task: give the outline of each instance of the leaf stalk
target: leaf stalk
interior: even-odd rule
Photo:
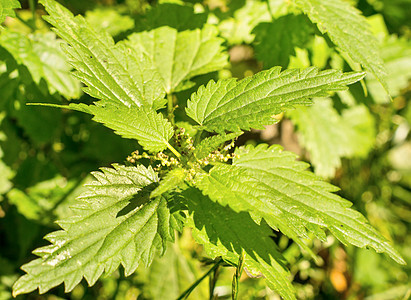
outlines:
[[[36,30],[36,5],[35,0],[29,0],[29,5],[32,15],[32,21],[31,19],[32,26],[31,26],[34,31]]]
[[[174,125],[174,112],[173,95],[171,94],[167,94],[167,102],[168,118],[170,122]]]
[[[181,154],[173,147],[167,142],[167,148],[178,158],[182,157],[181,156]]]
[[[196,281],[185,291],[176,299],[179,300],[183,300],[188,298],[188,297],[195,288],[207,277],[218,268],[223,261],[220,257],[219,259],[210,270],[206,272],[203,276]]]

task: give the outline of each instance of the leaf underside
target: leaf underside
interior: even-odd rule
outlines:
[[[253,128],[261,129],[263,125],[274,124],[276,120],[273,115],[278,114],[296,105],[308,105],[313,102],[309,98],[329,95],[328,92],[346,89],[346,85],[353,83],[363,78],[364,74],[355,72],[345,73],[335,70],[320,71],[316,68],[312,67],[303,70],[297,69],[290,69],[282,72],[279,66],[268,70],[260,72],[251,77],[240,80],[232,79],[221,80],[217,82],[211,81],[205,86],[201,86],[188,102],[186,110],[187,114],[206,130],[212,132],[237,131],[241,129],[246,130]]]
[[[372,247],[378,252],[385,252],[400,264],[405,262],[396,251],[367,221],[360,213],[350,208],[352,203],[334,194],[337,188],[317,178],[313,173],[306,171],[308,164],[295,160],[295,154],[283,151],[279,146],[268,147],[263,144],[255,148],[251,146],[238,149],[235,153],[240,157],[233,159],[233,165],[220,164],[213,167],[207,175],[201,177],[196,184],[210,199],[223,205],[229,205],[235,212],[248,211],[257,222],[263,218],[273,229],[278,229],[301,244],[295,237],[308,238],[308,232],[323,241],[327,238],[323,229],[327,229],[344,244],[352,244],[358,247]]]
[[[151,168],[114,165],[114,168],[102,168],[100,172],[92,173],[96,180],[87,185],[88,190],[79,196],[79,203],[72,208],[75,216],[57,223],[64,229],[48,234],[45,238],[52,243],[33,252],[41,257],[21,267],[27,274],[19,278],[12,288],[14,296],[32,291],[38,288],[40,293],[45,293],[50,289],[64,282],[66,292],[71,291],[84,277],[90,285],[94,284],[103,273],[110,274],[122,264],[126,275],[132,274],[141,262],[147,267],[151,262],[155,253],[164,251],[166,242],[174,240],[174,232],[170,226],[172,217],[167,207],[165,199],[161,197],[151,200],[147,191],[150,185],[158,181],[157,176]]]

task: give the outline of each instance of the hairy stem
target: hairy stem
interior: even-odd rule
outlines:
[[[238,264],[236,270],[235,274],[233,275],[232,288],[232,300],[237,300],[238,296],[239,282],[239,280],[241,276],[243,271],[245,254],[244,250],[243,250],[241,255],[240,255]]]
[[[219,267],[223,260],[221,259],[222,258],[218,259],[212,268],[208,271],[200,278],[195,282],[182,294],[176,299],[179,300],[187,299],[187,298],[196,287],[207,277]]]

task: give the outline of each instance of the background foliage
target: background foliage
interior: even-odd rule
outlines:
[[[411,237],[409,233],[411,216],[411,109],[408,103],[410,96],[411,61],[410,0],[378,0],[340,1],[339,7],[333,6],[337,1],[226,0],[192,1],[103,0],[99,1],[59,1],[76,14],[83,14],[94,29],[106,29],[116,42],[127,39],[128,46],[141,45],[142,39],[149,55],[151,45],[165,36],[179,39],[182,48],[187,49],[183,56],[193,55],[192,48],[201,51],[201,42],[215,50],[203,61],[196,61],[190,71],[165,74],[166,65],[163,52],[156,53],[156,70],[147,70],[147,74],[158,74],[158,82],[168,92],[175,92],[180,106],[184,107],[191,94],[211,79],[244,78],[271,67],[302,68],[313,66],[322,69],[359,70],[358,61],[368,70],[366,78],[346,91],[338,92],[307,107],[300,107],[279,116],[281,121],[262,130],[253,130],[237,139],[236,145],[255,145],[262,142],[279,144],[312,164],[315,173],[341,188],[340,195],[351,201],[384,236],[393,242],[409,265],[396,265],[386,257],[369,250],[343,246],[330,235],[323,244],[309,236],[307,242],[320,259],[314,260],[307,254],[302,253],[295,242],[280,234],[275,239],[290,268],[298,299],[409,299],[411,292]],[[76,203],[76,197],[84,191],[83,184],[92,180],[87,174],[101,167],[124,161],[136,149],[142,150],[135,140],[123,139],[82,113],[25,105],[32,102],[63,104],[80,102],[90,104],[95,100],[82,91],[78,78],[87,81],[87,72],[79,73],[74,78],[66,55],[60,50],[68,45],[53,33],[42,18],[45,9],[34,1],[1,0],[0,21],[4,22],[0,37],[0,263],[0,299],[11,299],[11,286],[22,273],[20,266],[33,259],[32,250],[47,244],[41,237],[58,228],[54,221],[73,215],[69,207]],[[156,258],[150,268],[139,267],[135,274],[125,278],[122,269],[100,280],[89,289],[84,281],[67,296],[60,285],[41,297],[35,292],[17,299],[175,299],[211,266],[203,248],[194,243],[190,231],[184,231],[174,246],[170,245],[163,258]],[[262,279],[244,275],[240,279],[239,299],[278,299],[278,295],[267,287]],[[365,14],[374,35],[358,36],[359,47],[344,43],[345,25],[359,30],[358,13]],[[221,268],[213,274],[215,289],[221,299],[230,298],[233,268]],[[166,130],[158,133],[156,141],[139,136],[142,146],[163,149],[171,133]],[[213,130],[230,120],[196,115],[197,121]],[[191,299],[207,299],[209,286],[205,281],[191,294]],[[301,9],[309,10],[320,3],[331,14],[322,16],[301,14]],[[153,96],[153,107],[161,107],[164,94],[152,95],[157,90],[153,87],[145,90]],[[175,113],[177,124],[190,130],[187,120],[177,109]],[[81,111],[88,110],[98,122],[99,109],[79,105],[74,107]],[[117,100],[101,87],[97,85],[91,94],[106,93],[109,99]],[[381,52],[387,75],[379,68],[377,50]],[[196,205],[212,206],[218,204],[203,200],[188,209],[194,211]],[[132,188],[143,188],[156,180],[155,175],[147,175],[151,181]],[[268,230],[251,222],[242,224],[245,228],[254,224],[253,230]],[[228,56],[219,52],[220,47],[227,47],[230,64],[224,63]],[[150,122],[157,119],[143,111],[138,113]],[[120,58],[124,47],[113,48]],[[205,223],[210,221],[208,217],[199,215],[198,219]],[[149,36],[146,31],[154,28],[157,34]],[[233,221],[239,216],[227,210]],[[190,37],[182,31],[192,29]],[[130,88],[137,81],[130,78]],[[134,100],[133,95],[120,98]],[[211,86],[198,92],[207,93]],[[278,111],[267,111],[267,117]],[[82,30],[83,38],[91,39]],[[97,54],[103,58],[106,54],[102,51]],[[335,11],[345,12],[340,17]],[[391,101],[385,90],[390,90]],[[204,155],[197,149],[198,157]],[[187,190],[188,195],[196,190]]]

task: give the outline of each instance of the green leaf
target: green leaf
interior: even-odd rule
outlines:
[[[325,241],[326,237],[324,230],[326,228],[344,244],[352,244],[358,247],[372,247],[378,252],[385,252],[399,263],[405,263],[403,259],[384,237],[375,230],[359,212],[349,208],[352,203],[332,193],[338,190],[335,186],[322,181],[312,173],[305,170],[309,165],[296,160],[293,153],[283,151],[280,146],[269,147],[263,144],[256,147],[250,146],[236,150],[237,157],[233,161],[233,165],[220,164],[213,167],[208,174],[199,178],[196,184],[210,199],[223,205],[229,205],[235,212],[248,211],[257,222],[263,217],[271,227],[279,230],[294,239],[296,235],[303,238],[308,238],[307,230],[321,240]]]
[[[13,185],[11,181],[10,181],[14,175],[14,173],[1,159],[2,154],[1,156],[0,154],[0,201],[2,200],[2,194],[4,194],[8,191],[9,191],[12,186]],[[2,152],[1,147],[0,149],[0,153]]]
[[[211,81],[206,86],[201,86],[188,102],[186,110],[187,114],[208,131],[222,132],[226,130],[230,131],[247,130],[251,128],[264,128],[261,126],[276,123],[276,119],[272,116],[278,114],[299,104],[308,105],[312,103],[310,97],[327,96],[327,92],[346,89],[346,85],[354,83],[364,77],[364,73],[351,72],[346,74],[336,70],[320,71],[316,68],[312,67],[302,70],[298,69],[291,69],[280,72],[280,66],[260,72],[251,77],[245,78],[239,81],[232,79],[221,80],[217,82]]]
[[[177,168],[170,171],[166,174],[162,180],[160,180],[159,186],[151,193],[150,197],[153,198],[157,197],[167,192],[176,188],[182,183],[183,183],[187,175],[187,171],[186,170],[181,168]]]
[[[300,143],[310,152],[310,160],[315,169],[316,174],[323,177],[333,177],[337,168],[341,166],[341,157],[365,156],[369,151],[373,145],[375,136],[374,122],[373,118],[365,106],[357,106],[343,111],[343,115],[339,115],[333,107],[332,99],[316,99],[315,104],[308,108],[300,107],[293,111],[289,111],[289,116],[297,127],[300,134]]]
[[[0,36],[0,45],[6,49],[14,58],[18,64],[24,65],[30,73],[34,81],[39,84],[42,79],[47,82],[50,93],[58,92],[68,99],[80,97],[80,84],[70,73],[71,68],[61,50],[61,46],[65,44],[62,40],[57,40],[55,34],[51,32],[43,33],[37,33],[29,35],[4,30]]]
[[[271,20],[270,11],[267,6],[268,3],[264,1],[252,0],[247,0],[242,7],[235,7],[231,18],[223,18],[218,25],[222,35],[230,45],[238,45],[244,43],[251,43],[254,39],[254,35],[252,31],[260,22],[267,22]],[[235,5],[236,1],[231,3]]]
[[[349,2],[342,0],[295,0],[296,4],[307,14],[313,23],[317,23],[318,28],[323,34],[327,33],[333,42],[341,51],[346,52],[353,61],[360,64],[375,75],[386,89],[386,84],[385,80],[386,76],[384,65],[379,53],[377,40],[373,35],[365,17],[360,14],[360,11],[353,7]]]
[[[346,133],[350,135],[352,140],[350,141],[351,149],[351,155],[361,157],[366,157],[374,145],[376,136],[375,120],[373,116],[365,105],[356,105],[342,111],[342,118],[349,128]]]
[[[276,66],[281,66],[285,69],[288,65],[290,60],[290,56],[296,56],[295,47],[303,48],[312,36],[313,36],[314,30],[313,26],[305,15],[296,15],[290,14],[288,15],[282,16],[270,23],[261,23],[252,31],[256,36],[254,44],[257,59],[263,62],[263,66],[266,68],[270,68]]]
[[[388,75],[387,76],[387,83],[390,94],[393,97],[400,95],[401,90],[407,87],[411,78],[411,42],[404,38],[396,38],[395,36],[391,36],[381,44],[381,55],[385,63]],[[389,103],[390,101],[389,97],[384,92],[376,77],[369,74],[366,81],[368,89],[375,102],[380,103]]]
[[[132,274],[141,262],[147,267],[151,262],[156,251],[164,251],[167,240],[173,240],[175,234],[170,226],[171,216],[164,198],[149,200],[147,189],[149,185],[159,180],[153,170],[142,166],[134,167],[129,167],[114,165],[114,168],[102,168],[101,172],[92,173],[96,180],[87,185],[88,190],[79,197],[79,203],[72,207],[75,214],[70,218],[57,223],[64,229],[48,234],[45,238],[52,243],[33,252],[41,257],[25,265],[21,268],[28,273],[20,278],[13,286],[13,295],[28,293],[38,288],[40,293],[44,293],[50,289],[64,282],[66,292],[71,291],[84,277],[91,287],[103,273],[109,274],[118,268],[120,264],[124,267],[126,276]]]
[[[0,0],[0,28],[2,28],[1,25],[5,20],[7,16],[14,17],[16,16],[14,9],[21,8],[21,5],[18,0]]]
[[[61,100],[54,96],[49,94],[47,90],[47,86],[42,84],[44,81],[38,85],[34,82],[30,80],[26,80],[23,76],[19,77],[20,81],[18,86],[14,87],[13,92],[13,98],[8,101],[11,109],[10,113],[10,117],[16,119],[18,126],[23,129],[26,136],[30,138],[31,141],[43,144],[48,143],[52,143],[58,134],[61,132],[63,124],[63,113],[60,111],[54,111],[46,110],[40,107],[31,107],[27,105],[27,101],[32,100],[38,101],[41,103],[53,103],[51,104],[61,103]],[[19,68],[20,74],[21,75],[25,74],[23,68]],[[14,105],[10,105],[12,102]]]
[[[137,140],[147,151],[154,152],[159,152],[170,146],[168,142],[173,135],[173,127],[161,114],[156,112],[150,108],[133,106],[129,108],[123,105],[116,105],[109,102],[99,101],[93,105],[79,104],[59,105],[45,104],[45,106],[70,109],[87,113],[93,115],[93,120],[100,123],[113,130],[117,134],[125,138]]]
[[[262,273],[266,279],[268,286],[276,291],[285,299],[295,299],[293,286],[290,281],[290,275],[285,266],[285,261],[271,237],[272,232],[268,226],[262,221],[259,225],[254,222],[248,213],[244,212],[235,212],[229,208],[212,202],[209,198],[202,195],[200,191],[194,188],[190,188],[182,192],[186,202],[191,217],[187,219],[187,226],[193,228],[193,236],[198,243],[204,245],[207,254],[214,258],[220,255],[223,259],[235,264],[238,262],[239,255],[245,252],[245,268],[252,274],[256,276]]]
[[[59,206],[63,207],[68,199],[73,189],[76,185],[76,181],[73,179],[67,182],[67,179],[60,176],[53,177],[55,178],[40,182],[35,185],[28,188],[23,191],[19,189],[14,188],[7,193],[8,202],[16,206],[19,213],[30,220],[34,220],[43,224],[50,225],[54,220],[55,222],[56,213],[61,210]]]
[[[225,134],[227,133],[219,134],[214,136],[208,137],[202,140],[199,145],[195,147],[194,153],[195,157],[200,160],[208,156],[211,152],[215,150],[226,142],[234,139],[244,133],[240,130],[239,132],[231,133]]]
[[[151,58],[162,78],[165,91],[169,94],[177,90],[182,90],[181,86],[186,81],[195,76],[219,70],[227,66],[227,62],[228,56],[222,45],[224,40],[217,37],[218,31],[214,26],[207,25],[201,29],[179,32],[176,29],[168,27],[162,27],[149,31],[132,34],[126,44],[141,51]]]
[[[178,31],[193,30],[198,28],[202,28],[207,21],[208,13],[195,11],[193,5],[189,3],[179,2],[174,3],[170,1],[171,2],[159,2],[154,6],[147,7],[147,13],[139,18],[137,21],[137,27],[143,31],[148,31],[158,27],[167,26],[177,29]]]
[[[152,264],[148,270],[138,270],[138,275],[140,275],[143,280],[143,284],[142,288],[145,298],[155,300],[176,300],[192,283],[196,281],[196,274],[194,266],[194,260],[188,260],[176,244],[169,244],[163,257],[155,257]],[[195,299],[205,299],[206,295],[197,287],[191,295]]]
[[[2,194],[4,194],[12,188],[12,182],[10,181],[14,175],[14,171],[7,166],[2,160],[3,155],[3,151],[1,147],[0,148],[0,203],[2,200]],[[7,140],[7,136],[3,133],[5,132],[0,131],[0,142],[3,142]],[[0,125],[6,116],[5,112],[1,112],[0,115]]]
[[[91,28],[96,28],[102,30],[106,30],[110,35],[115,36],[123,32],[134,28],[134,21],[131,17],[126,15],[122,15],[117,11],[113,9],[109,8],[103,9],[105,8],[96,8],[98,9],[90,10],[86,11],[85,20],[93,27]]]
[[[70,62],[77,71],[73,74],[88,86],[84,90],[93,97],[117,104],[122,104],[128,107],[133,105],[140,106],[144,105],[158,108],[163,105],[164,92],[160,76],[153,67],[149,57],[122,42],[115,44],[112,37],[106,31],[94,31],[82,16],[73,17],[71,12],[53,0],[40,0],[50,15],[43,17],[53,26],[56,33],[71,46],[63,47]]]

